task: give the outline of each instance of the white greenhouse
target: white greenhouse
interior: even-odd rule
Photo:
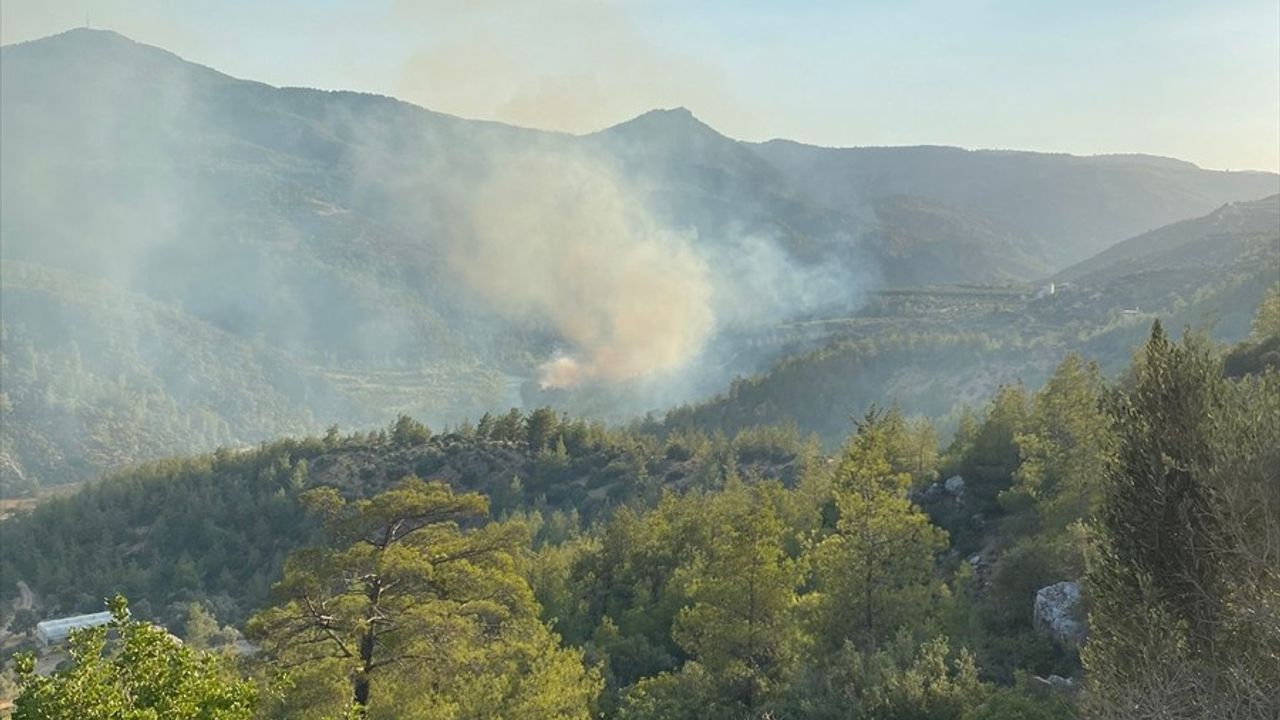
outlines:
[[[73,616],[42,621],[36,625],[36,636],[41,643],[46,646],[57,644],[65,641],[73,630],[102,626],[111,622],[113,615],[109,612],[101,612],[97,613]]]

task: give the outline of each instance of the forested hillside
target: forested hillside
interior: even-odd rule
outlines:
[[[1264,0],[1224,3],[702,3],[560,0],[554,2],[94,3],[72,0],[0,1],[0,720],[1280,720],[1280,116],[1280,3]]]
[[[0,393],[0,497],[26,495],[43,485],[79,482],[149,459],[191,453],[194,449],[247,445],[249,439],[320,432],[320,418],[340,417],[365,425],[379,423],[386,412],[442,411],[450,415],[478,417],[488,407],[518,401],[501,372],[477,364],[405,365],[376,371],[310,364],[257,338],[245,338],[197,319],[177,305],[163,303],[83,275],[9,260],[1,271],[5,298],[0,310],[0,369],[4,380]]]
[[[1258,201],[1228,205],[1204,217],[1171,225],[1126,241],[1040,287],[982,288],[951,287],[911,288],[876,293],[855,316],[784,324],[757,340],[787,348],[786,358],[765,372],[734,381],[727,392],[703,402],[675,408],[665,416],[670,427],[714,427],[728,432],[762,422],[792,421],[803,431],[818,433],[829,448],[840,442],[851,411],[872,402],[894,402],[906,412],[940,420],[945,428],[953,429],[962,405],[975,402],[1002,384],[1018,382],[1037,389],[1061,356],[1072,351],[1098,363],[1108,376],[1121,373],[1153,317],[1161,317],[1171,327],[1196,327],[1222,342],[1239,342],[1250,336],[1253,311],[1280,274],[1280,195]],[[820,348],[804,351],[805,343],[822,343]]]
[[[1060,360],[1039,392],[1008,384],[962,417],[953,439],[943,444],[932,425],[875,407],[857,415],[840,450],[830,457],[789,429],[755,429],[732,438],[652,427],[612,430],[543,412],[500,416],[438,434],[407,418],[371,435],[327,436],[139,468],[0,524],[4,588],[25,576],[47,611],[92,608],[105,595],[128,590],[134,618],[155,618],[193,633],[196,650],[231,641],[234,622],[261,650],[250,658],[184,675],[192,693],[211,693],[210,673],[243,673],[240,716],[320,718],[350,709],[368,717],[434,717],[448,709],[459,717],[776,718],[1127,718],[1168,716],[1265,718],[1279,710],[1275,625],[1280,584],[1274,563],[1280,518],[1280,376],[1272,369],[1226,377],[1221,349],[1194,333],[1174,343],[1157,321],[1122,381],[1107,382],[1098,367],[1072,354]],[[19,712],[83,703],[69,674],[25,679]],[[1230,356],[1280,340],[1280,286],[1257,311],[1250,341]],[[94,665],[97,650],[80,655],[77,671],[144,685],[151,680]],[[139,644],[148,641],[140,627],[120,615],[116,626]],[[1146,540],[1154,532],[1168,542],[1156,552]]]
[[[793,484],[818,461],[818,448],[786,428],[748,430],[731,439],[688,432],[660,439],[653,432],[621,430],[560,416],[545,407],[526,416],[515,410],[438,434],[404,415],[387,430],[343,435],[335,427],[322,437],[279,441],[254,449],[222,449],[212,455],[161,461],[105,478],[68,497],[45,501],[29,516],[0,524],[0,598],[13,594],[15,581],[25,579],[55,607],[67,612],[94,608],[105,594],[121,591],[147,601],[160,614],[171,603],[198,598],[214,599],[228,619],[242,619],[244,612],[262,602],[285,554],[310,538],[297,499],[308,487],[336,487],[349,497],[366,497],[386,489],[408,474],[446,480],[460,490],[480,491],[490,498],[494,517],[529,508],[560,516],[551,522],[578,527],[618,504],[656,498],[663,490],[708,487],[733,468]]]
[[[1270,248],[1274,250],[1280,219],[1280,194],[1252,201],[1227,204],[1207,215],[1158,228],[1121,242],[1086,260],[1061,271],[1054,278],[1059,281],[1096,285],[1144,272],[1169,272],[1176,270],[1203,275],[1212,268],[1250,262]],[[1256,259],[1265,263],[1266,257]]]
[[[547,133],[444,115],[386,97],[270,86],[228,76],[110,32],[81,29],[0,50],[2,242],[6,417],[1,449],[4,494],[71,482],[135,462],[328,427],[385,423],[404,412],[437,424],[547,403],[618,420],[704,397],[832,337],[772,344],[799,322],[848,318],[881,288],[922,284],[1027,283],[1118,241],[1154,227],[1277,192],[1275,174],[1211,172],[1174,160],[1133,156],[1090,157],[932,148],[823,149],[784,142],[753,144],[730,140],[683,109],[656,111],[585,137]],[[998,371],[966,396],[989,391],[991,378],[1034,377],[1050,360]],[[580,273],[563,258],[579,258],[593,269]]]

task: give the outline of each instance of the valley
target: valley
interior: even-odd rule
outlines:
[[[657,110],[577,135],[454,116],[382,95],[273,85],[235,77],[116,33],[87,27],[0,48],[0,689],[19,719],[77,717],[84,703],[203,697],[146,717],[704,720],[1261,718],[1277,707],[1280,499],[1280,173],[1209,170],[1179,159],[1140,154],[1091,155],[933,146],[843,147],[732,139],[682,107]],[[48,641],[37,621],[99,613],[70,643]]]

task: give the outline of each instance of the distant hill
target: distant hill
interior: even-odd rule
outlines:
[[[1280,280],[1280,195],[1261,200],[1229,204],[1202,217],[1172,224],[1127,240],[1057,275],[1051,286],[1006,288],[927,287],[877,292],[856,315],[783,325],[776,329],[770,341],[803,349],[803,341],[820,341],[823,347],[794,353],[768,370],[733,382],[727,391],[707,401],[675,408],[665,418],[669,428],[715,428],[730,432],[765,422],[794,421],[803,432],[817,432],[830,446],[848,433],[850,419],[874,403],[895,402],[906,412],[952,421],[961,405],[989,396],[998,385],[1019,382],[1036,388],[1067,352],[1078,352],[1110,373],[1121,372],[1157,317],[1176,332],[1188,327],[1207,332],[1218,341],[1236,343],[1248,338],[1255,311],[1267,291]],[[1251,347],[1238,349],[1233,364],[1248,368],[1264,362],[1252,356],[1275,355],[1274,337]]]
[[[793,485],[816,458],[815,450],[795,434],[780,430],[745,433],[731,440],[674,438],[662,441],[645,432],[613,430],[543,411],[541,424],[514,412],[450,433],[433,433],[405,417],[388,430],[278,441],[255,448],[160,461],[117,473],[67,496],[46,501],[32,510],[0,522],[0,602],[8,599],[23,579],[43,598],[47,612],[71,613],[101,606],[101,597],[118,591],[146,601],[157,615],[169,613],[169,603],[197,596],[211,600],[227,618],[238,622],[265,602],[287,553],[318,539],[315,518],[305,516],[299,495],[309,488],[331,485],[349,497],[367,497],[381,492],[408,474],[443,480],[458,488],[487,494],[493,517],[534,509],[546,513],[548,532],[574,529],[621,503],[655,502],[665,488],[713,487],[721,483],[725,461],[747,476],[774,478]],[[183,564],[193,568],[177,582]]]
[[[830,149],[777,140],[754,146],[755,151],[783,172],[798,192],[820,207],[845,209],[885,195],[913,195],[951,204],[983,216],[1021,238],[1029,250],[1051,268],[1082,260],[1124,239],[1168,223],[1201,215],[1227,202],[1260,198],[1280,190],[1280,179],[1273,173],[1208,171],[1183,161],[1143,155],[1080,156],[995,150],[971,151],[948,147],[870,148]]]
[[[310,408],[342,401],[321,377],[306,373],[282,353],[242,339],[185,315],[181,310],[65,272],[8,261],[3,266],[4,301],[0,311],[4,334],[0,355],[4,376],[0,407],[0,495],[11,495],[49,482],[87,480],[104,470],[119,469],[142,458],[182,454],[194,447],[239,444],[244,438],[314,429],[315,421]]]
[[[147,459],[191,453],[194,449],[243,445],[276,436],[317,432],[338,417],[355,424],[376,424],[388,413],[446,409],[452,414],[478,417],[486,408],[512,401],[500,373],[461,365],[344,372],[342,366],[316,367],[265,343],[238,336],[188,314],[181,309],[79,274],[8,260],[0,272],[5,298],[0,307],[2,388],[0,392],[0,497],[30,492],[43,484],[82,481]]]
[[[1215,311],[1196,320],[1210,326],[1219,339],[1236,342],[1248,335],[1251,310],[1257,306],[1266,287],[1280,278],[1280,195],[1259,200],[1227,204],[1202,217],[1172,224],[1129,239],[1060,273],[1054,279],[1062,290],[1045,306],[1059,317],[1071,317],[1079,321],[1104,322],[1108,314],[1125,307],[1129,312],[1184,312],[1196,306],[1210,307],[1209,296],[1221,292]]]
[[[3,49],[5,174],[24,181],[6,183],[6,253],[99,271],[115,269],[112,259],[145,241],[153,273],[168,273],[205,260],[209,271],[265,273],[260,263],[277,255],[299,265],[285,285],[337,286],[332,302],[377,303],[400,288],[387,271],[430,271],[440,263],[438,236],[458,230],[448,202],[513,153],[587,149],[607,156],[646,193],[646,202],[674,226],[695,228],[702,243],[735,243],[735,237],[760,232],[776,239],[803,261],[851,259],[876,263],[886,285],[1026,280],[1086,257],[1126,237],[1239,200],[1250,200],[1280,191],[1276,174],[1207,171],[1185,162],[1145,156],[1076,156],[934,147],[827,149],[780,141],[751,145],[726,138],[683,109],[654,111],[601,132],[580,138],[452,117],[383,97],[272,86],[236,79],[107,31],[80,29]],[[454,326],[459,309],[447,303],[448,293],[408,285],[424,306],[412,310],[431,325]],[[266,325],[237,316],[236,303],[203,286],[204,309],[225,324]],[[255,305],[255,315],[297,315],[263,292],[272,303]],[[153,293],[195,295],[177,286],[181,276],[148,288]],[[328,344],[342,347],[355,338],[341,337]]]
[[[3,439],[4,477],[58,483],[155,456],[255,442],[281,433],[343,423],[381,422],[404,410],[438,424],[537,400],[535,370],[569,343],[541,306],[496,309],[472,282],[450,264],[459,249],[473,248],[476,222],[510,210],[500,200],[475,208],[492,178],[516,172],[509,185],[536,194],[541,179],[519,176],[519,157],[566,157],[604,166],[627,181],[620,200],[707,261],[717,318],[698,382],[678,385],[681,401],[777,358],[754,339],[786,323],[850,315],[878,287],[1025,282],[1041,278],[1124,237],[1235,202],[1274,194],[1280,181],[1275,174],[1214,172],[1173,160],[1135,156],[1082,157],[942,148],[821,149],[782,141],[752,145],[727,138],[682,109],[658,110],[589,136],[571,136],[458,118],[382,96],[273,86],[234,78],[108,31],[81,29],[0,49],[0,260],[27,273],[19,284],[5,275],[3,330],[72,385],[99,389],[46,402],[41,375],[4,374],[13,414]],[[652,409],[656,394],[640,389],[614,413]],[[114,449],[85,443],[83,434],[136,438]],[[71,341],[79,343],[80,371],[64,371]]]
[[[1251,261],[1258,254],[1274,251],[1280,244],[1280,194],[1253,201],[1229,203],[1206,215],[1155,229],[1119,243],[1098,254],[1059,272],[1054,279],[1058,281],[1098,284],[1123,276],[1179,268],[1200,268],[1207,270],[1217,267]]]

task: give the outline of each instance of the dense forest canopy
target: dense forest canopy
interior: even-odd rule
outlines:
[[[0,525],[5,589],[25,577],[53,611],[91,610],[112,589],[130,593],[134,618],[183,629],[225,657],[242,631],[258,650],[216,672],[238,672],[255,686],[259,717],[329,717],[349,711],[368,717],[419,717],[820,718],[1150,717],[1179,710],[1189,717],[1270,717],[1280,708],[1276,668],[1280,540],[1280,375],[1271,357],[1232,378],[1223,368],[1275,343],[1276,286],[1256,313],[1251,340],[1222,350],[1194,332],[1175,343],[1157,322],[1127,373],[1112,381],[1076,354],[1064,357],[1038,392],[1007,384],[981,407],[964,411],[949,442],[929,422],[874,406],[856,419],[834,457],[792,428],[753,428],[729,436],[655,424],[616,430],[544,411],[511,413],[438,433],[406,417],[374,434],[339,434],[148,466],[110,478]],[[1046,626],[1039,608],[1046,587],[1076,586],[1087,602],[1064,610],[1073,624]],[[25,679],[18,712],[35,713],[49,695],[40,682],[74,683],[78,667],[49,681]],[[77,662],[99,663],[100,646]]]

